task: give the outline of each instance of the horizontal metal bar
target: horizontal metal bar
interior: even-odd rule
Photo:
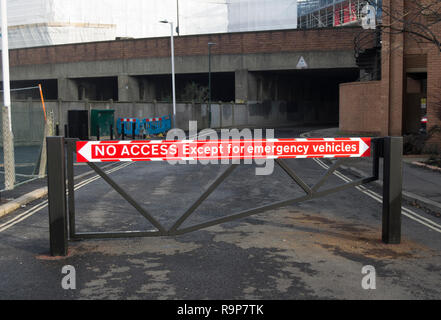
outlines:
[[[156,231],[131,231],[109,232],[83,232],[75,233],[71,240],[92,239],[116,238],[122,238],[143,237],[147,237],[164,236],[167,234]]]
[[[98,167],[94,163],[88,162],[88,165],[94,170],[116,191],[124,198],[139,212],[154,226],[162,233],[166,233],[166,231],[162,225],[155,219],[144,209],[127,193],[106,174]]]
[[[185,228],[177,230],[173,233],[169,233],[169,235],[176,235],[188,233],[194,231],[230,221],[245,217],[268,210],[274,209],[280,207],[293,204],[295,203],[313,199],[340,191],[356,186],[378,180],[374,177],[369,177],[350,182],[340,186],[332,188],[322,191],[302,196],[303,197],[294,198],[277,202],[267,205],[246,210],[236,214],[229,216],[213,220]]]
[[[274,209],[283,206],[307,200],[313,197],[310,195],[305,195],[298,198],[286,200],[255,208],[240,212],[240,213],[217,219],[178,230],[173,234],[168,234],[171,235],[177,234],[176,235],[188,233],[194,231],[212,226],[226,222],[227,222],[242,218],[258,213],[268,210]]]
[[[323,196],[337,192],[353,187],[359,186],[360,185],[369,183],[377,180],[377,178],[372,176],[370,177],[363,178],[361,179],[355,180],[351,182],[335,187],[325,190],[314,193],[313,199],[314,198],[315,198]]]

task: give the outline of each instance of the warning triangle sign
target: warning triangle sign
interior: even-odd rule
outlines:
[[[296,67],[298,69],[303,69],[308,68],[308,66],[304,58],[303,57],[302,55],[299,59],[299,60]]]

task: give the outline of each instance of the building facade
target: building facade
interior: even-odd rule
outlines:
[[[340,129],[346,132],[361,133],[372,133],[384,136],[389,135],[399,136],[407,134],[418,133],[421,126],[421,119],[427,117],[427,130],[434,132],[428,144],[429,148],[441,148],[441,134],[435,132],[441,124],[441,57],[440,46],[436,43],[441,36],[441,24],[439,20],[441,16],[440,2],[434,0],[420,1],[431,10],[426,10],[419,6],[415,6],[416,1],[404,0],[383,0],[383,12],[388,12],[392,14],[383,14],[383,26],[393,25],[395,29],[391,31],[385,27],[381,32],[381,79],[374,81],[369,81],[340,84]],[[426,26],[428,31],[415,28],[415,24]],[[405,29],[405,32],[396,31]]]
[[[174,35],[188,35],[265,30],[292,29],[297,28],[297,0],[219,0],[215,1],[195,0],[123,0],[18,0],[8,1],[8,27],[10,49],[86,42],[114,40],[118,38],[138,38],[157,37],[170,35],[170,26],[158,22],[164,20],[174,23]]]

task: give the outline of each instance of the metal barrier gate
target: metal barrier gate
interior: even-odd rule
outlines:
[[[50,233],[50,249],[51,255],[58,256],[67,255],[68,243],[68,234],[70,239],[114,238],[165,236],[179,235],[248,216],[268,210],[316,198],[374,181],[379,179],[379,158],[384,157],[383,170],[383,198],[382,221],[382,241],[389,244],[400,244],[401,236],[402,171],[402,137],[371,138],[371,155],[373,159],[372,176],[360,179],[338,186],[322,190],[320,188],[334,172],[348,158],[339,158],[322,176],[312,187],[307,184],[281,159],[274,160],[305,193],[305,195],[242,211],[235,214],[184,228],[179,228],[182,224],[217,187],[235,170],[238,164],[230,164],[185,212],[176,221],[168,230],[162,225],[100,168],[92,162],[86,163],[155,227],[156,231],[97,232],[77,233],[75,227],[75,200],[73,158],[77,139],[65,139],[61,137],[47,137],[48,171],[48,190]],[[67,197],[66,194],[66,170],[67,172]],[[67,148],[67,162],[65,158]]]

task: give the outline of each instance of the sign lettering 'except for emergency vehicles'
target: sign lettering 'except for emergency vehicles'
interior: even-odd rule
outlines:
[[[161,140],[139,141],[77,141],[77,162],[126,161],[156,161],[179,160],[203,160],[226,159],[269,159],[284,158],[363,157],[370,157],[371,138],[325,138],[321,139],[271,139],[249,140],[185,140],[173,141]]]

